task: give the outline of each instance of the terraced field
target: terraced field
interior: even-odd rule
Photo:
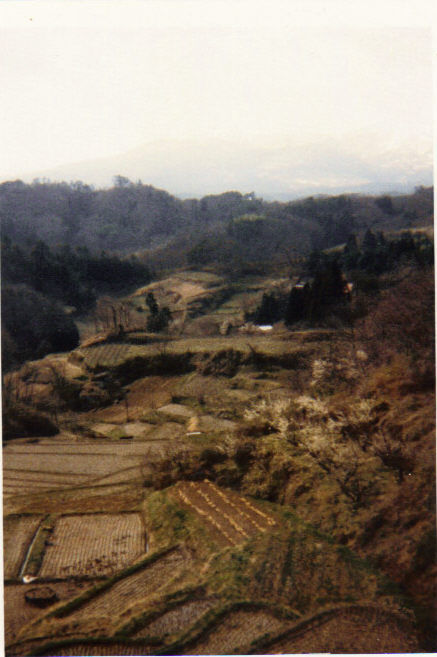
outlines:
[[[107,367],[114,367],[123,362],[130,354],[131,347],[127,344],[114,343],[110,344],[105,343],[91,347],[82,348],[81,351],[85,357],[85,361],[88,367],[93,368],[98,366]]]
[[[82,576],[93,577],[113,574],[135,560],[145,552],[145,538],[141,520],[138,514],[93,514],[89,515],[68,516],[60,518],[56,523],[50,543],[46,548],[40,573],[40,577],[47,578],[62,578]]]
[[[77,609],[68,615],[68,625],[71,621],[85,623],[94,618],[100,618],[105,626],[117,622],[118,617],[122,615],[126,610],[153,595],[162,587],[166,585],[179,571],[189,566],[187,556],[180,550],[173,550],[152,563],[130,575],[119,580],[110,587],[83,604]]]
[[[145,376],[142,369],[149,357],[158,363],[165,350],[155,343],[140,345],[103,344],[83,349],[86,366],[115,368],[138,356],[139,377],[126,388],[127,402],[84,412],[73,420],[65,413],[63,433],[53,439],[13,440],[4,446],[4,485],[6,514],[5,531],[5,558],[8,656],[25,657],[35,651],[48,655],[232,654],[236,652],[272,654],[318,651],[347,652],[349,647],[386,651],[415,649],[414,633],[388,613],[361,611],[349,603],[371,601],[383,608],[399,609],[395,594],[386,591],[378,573],[343,546],[336,545],[298,519],[292,509],[252,499],[202,478],[217,476],[217,480],[250,491],[249,480],[234,484],[233,475],[241,475],[239,462],[220,461],[213,471],[204,455],[232,451],[242,436],[237,432],[247,403],[268,390],[272,398],[285,392],[286,378],[275,378],[270,369],[251,371],[247,364],[261,353],[263,366],[310,353],[297,344],[274,338],[238,336],[230,342],[225,337],[174,341],[165,347],[170,355],[187,356],[198,370],[167,376]],[[36,530],[45,517],[46,527],[37,533],[29,573],[35,575],[34,587],[46,585],[55,589],[59,599],[41,610],[24,599],[28,586],[17,581]],[[218,354],[225,360],[233,348],[244,365],[229,384],[228,374],[209,375],[202,367]],[[346,607],[324,615],[317,612],[341,604]],[[172,457],[179,450],[187,459],[187,465]],[[157,467],[169,467],[168,478]]]
[[[235,546],[257,533],[267,531],[276,525],[276,521],[255,506],[245,498],[230,491],[221,489],[211,482],[206,481],[202,482],[179,482],[174,489],[174,493],[182,504],[197,513],[208,526],[212,532],[218,536],[222,544]]]
[[[132,635],[132,637],[137,639],[155,636],[163,636],[175,634],[182,631],[194,623],[217,604],[217,599],[213,597],[203,599],[188,601],[163,614]]]
[[[148,442],[121,442],[109,441],[105,443],[93,441],[85,442],[57,442],[31,444],[12,442],[5,446],[3,453],[3,467],[4,495],[26,495],[42,491],[62,489],[90,484],[94,485],[100,480],[109,484],[112,476],[116,475],[114,482],[127,481],[139,478],[141,466],[154,454],[160,453],[168,441],[159,439]]]
[[[4,575],[6,579],[18,577],[25,557],[36,531],[42,519],[42,516],[9,516],[4,519],[3,547],[4,569]]]
[[[239,610],[229,614],[204,638],[189,646],[189,651],[183,654],[205,655],[234,654],[248,651],[251,642],[268,633],[277,633],[286,627],[287,623],[281,619],[276,618],[273,614],[260,610],[253,611]]]
[[[415,645],[414,633],[403,616],[389,611],[392,600],[384,594],[384,607],[361,611],[359,605],[346,605],[318,614],[319,607],[338,599],[373,599],[378,605],[381,583],[365,564],[360,564],[346,551],[308,532],[303,524],[276,508],[258,505],[247,498],[205,480],[201,482],[180,482],[165,491],[150,493],[141,507],[152,544],[152,553],[142,561],[133,558],[135,550],[129,531],[138,537],[137,514],[89,514],[92,525],[89,538],[84,528],[85,514],[65,515],[59,519],[46,551],[40,575],[50,582],[76,575],[114,574],[110,580],[105,579],[38,617],[24,610],[23,623],[30,621],[18,637],[23,642],[10,652],[11,656],[28,655],[31,649],[47,655],[202,654],[269,653],[325,651],[348,646],[336,642],[338,636],[351,637],[354,647],[397,649]],[[333,590],[331,575],[338,572],[341,588]],[[114,563],[107,564],[99,555],[110,555]],[[129,526],[122,533],[123,521]],[[125,570],[128,560],[135,562]]]
[[[19,631],[25,624],[39,616],[44,614],[45,610],[37,606],[29,604],[25,600],[25,595],[27,591],[47,586],[47,584],[39,584],[35,581],[30,584],[7,584],[4,588],[4,611],[5,633],[5,641],[6,645],[13,642],[16,638]],[[57,596],[60,601],[73,597],[81,592],[84,583],[70,581],[62,582],[51,582],[49,587],[56,592]]]
[[[282,637],[276,640],[265,641],[260,647],[264,654],[284,654],[321,652],[340,653],[396,653],[415,652],[417,648],[417,641],[411,627],[393,614],[385,613],[381,610],[374,610],[356,607],[345,608],[328,613],[317,615],[308,621],[296,625]]]
[[[69,645],[58,645],[53,649],[39,654],[49,657],[65,657],[83,655],[100,657],[113,656],[111,655],[123,656],[152,655],[156,654],[156,646],[145,643],[143,644],[139,643],[130,644],[117,641],[98,642],[94,643],[81,641],[67,643]]]
[[[214,354],[228,350],[238,351],[243,357],[253,354],[254,350],[263,357],[280,358],[285,364],[287,359],[293,356],[304,356],[312,351],[311,346],[292,340],[263,335],[251,335],[248,342],[248,336],[222,337],[202,337],[178,339],[141,345],[117,343],[107,343],[83,348],[79,351],[84,357],[87,367],[93,369],[97,367],[108,368],[116,368],[130,360],[137,358],[148,359],[159,357],[184,356],[184,363],[189,362],[191,355]]]

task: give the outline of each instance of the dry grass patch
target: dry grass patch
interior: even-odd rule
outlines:
[[[83,417],[88,417],[93,420],[107,423],[124,424],[128,421],[135,422],[141,419],[147,409],[153,410],[170,402],[174,388],[179,384],[180,377],[174,377],[164,378],[157,376],[140,377],[130,384],[126,394],[127,406],[123,403],[114,404],[87,414],[83,414]]]
[[[5,579],[18,577],[22,565],[25,557],[36,531],[42,520],[42,516],[7,516],[4,518],[3,531],[3,547],[4,569],[4,575]]]

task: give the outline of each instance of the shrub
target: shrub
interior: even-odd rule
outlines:
[[[20,362],[37,357],[42,357],[48,353],[66,351],[76,348],[79,342],[79,334],[76,326],[70,316],[66,315],[61,306],[39,293],[24,286],[6,286],[2,292],[2,324],[12,338],[15,347],[13,356],[16,361]],[[8,358],[5,364],[9,364]]]
[[[19,402],[8,405],[9,406],[3,408],[3,440],[7,440],[19,437],[28,437],[51,436],[55,435],[59,432],[58,428],[50,418],[44,414]]]
[[[388,291],[369,315],[358,323],[358,334],[370,356],[377,360],[388,359],[397,353],[405,353],[423,374],[430,367],[434,368],[435,339],[434,308],[434,278],[432,269],[428,269],[409,274],[408,278],[395,287]]]

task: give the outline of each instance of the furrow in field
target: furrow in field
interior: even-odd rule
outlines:
[[[123,467],[138,465],[141,461],[140,456],[121,456],[120,454],[108,455],[104,454],[100,455],[74,454],[75,455],[55,454],[5,454],[3,459],[4,469],[11,470],[31,472],[66,474],[73,476],[77,474],[81,475],[86,474],[90,477],[103,476],[119,470]]]
[[[190,484],[184,483],[176,485],[176,492],[183,503],[194,510],[203,520],[213,528],[213,531],[218,532],[228,545],[236,545],[242,542],[246,537],[224,517],[220,514],[218,509],[214,508],[197,490],[193,481]]]
[[[89,456],[114,455],[141,456],[147,453],[148,447],[147,441],[137,442],[114,442],[116,441],[98,442],[97,438],[94,442],[66,443],[60,444],[55,442],[52,446],[38,444],[26,445],[22,444],[8,445],[5,449],[5,454],[27,454],[38,455],[42,454],[51,455],[79,455],[83,454]]]
[[[86,655],[90,657],[109,657],[115,655],[122,657],[125,656],[152,655],[156,653],[156,646],[145,643],[144,645],[138,644],[131,644],[119,642],[91,643],[77,641],[66,646],[60,645],[46,652],[42,653],[45,657],[72,657],[80,655]]]
[[[227,500],[234,500],[239,508],[243,511],[245,515],[249,515],[252,519],[256,519],[260,524],[272,527],[277,524],[273,518],[253,504],[246,498],[232,491],[220,489],[215,483],[205,480],[208,486],[218,493],[222,498],[226,497]]]
[[[275,523],[267,514],[261,513],[243,497],[231,491],[221,489],[210,481],[206,480],[198,485],[199,487],[216,506],[234,517],[234,518],[248,534],[252,535],[260,531],[265,531],[274,525]]]
[[[417,651],[416,638],[412,629],[406,622],[402,623],[395,615],[385,611],[363,607],[354,606],[320,613],[309,619],[297,624],[279,638],[265,643],[261,651],[265,654],[301,653],[323,652],[330,653],[348,653],[352,647],[355,653],[408,653]]]
[[[229,545],[237,545],[256,533],[266,531],[275,525],[275,521],[263,512],[257,509],[249,501],[238,495],[226,490],[225,491],[205,480],[204,482],[179,482],[174,489],[181,501],[195,510],[202,518],[224,536]]]
[[[186,559],[180,550],[174,550],[143,569],[117,582],[109,589],[94,598],[72,613],[68,618],[76,620],[83,620],[93,617],[115,618],[120,615],[123,611],[137,602],[150,596],[172,579],[184,566]]]
[[[205,638],[201,638],[197,643],[189,646],[189,651],[183,654],[209,655],[210,654],[233,654],[247,649],[252,641],[268,633],[273,633],[278,632],[285,627],[284,621],[275,617],[274,615],[266,611],[244,611],[240,610],[231,613],[210,632]]]
[[[40,574],[41,577],[98,576],[111,574],[121,569],[145,552],[145,538],[139,514],[129,514],[106,514],[65,516],[59,519],[49,545],[47,546]]]
[[[188,601],[171,610],[164,613],[133,635],[136,638],[144,638],[150,636],[155,636],[160,637],[166,634],[174,634],[187,629],[191,626],[203,615],[217,604],[217,600],[213,597],[208,599]]]

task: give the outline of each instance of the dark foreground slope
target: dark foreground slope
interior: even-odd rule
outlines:
[[[149,552],[138,555],[132,566],[115,572],[111,577],[91,583],[82,576],[82,590],[29,620],[6,651],[11,655],[34,654],[44,655],[111,654],[219,654],[276,652],[279,645],[308,652],[316,644],[319,651],[328,651],[403,652],[416,650],[418,646],[411,614],[401,595],[393,592],[389,582],[367,563],[301,521],[292,512],[275,505],[257,502],[207,481],[185,482],[147,496],[137,512],[145,521]],[[54,590],[66,579],[74,580],[74,570],[67,576],[55,554],[45,550],[42,583]],[[56,520],[52,541],[62,550],[69,537],[60,531],[63,515]]]

